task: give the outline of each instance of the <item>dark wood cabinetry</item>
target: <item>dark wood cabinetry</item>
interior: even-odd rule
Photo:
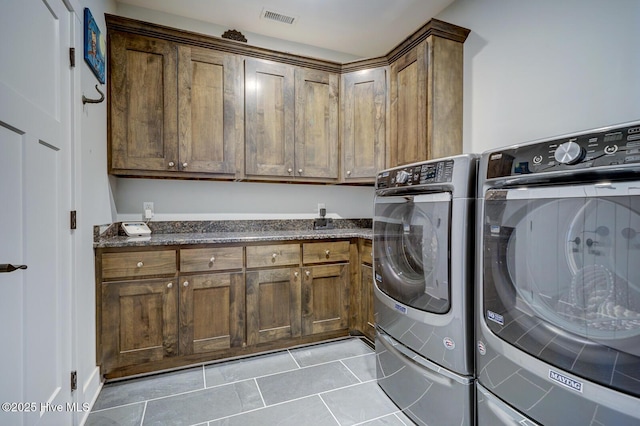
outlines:
[[[275,242],[268,244],[228,245],[220,244],[139,248],[96,249],[97,291],[97,361],[107,378],[120,377],[279,348],[347,335],[350,330],[350,266],[355,240],[328,240],[324,241]]]
[[[106,14],[109,61],[109,172],[115,175],[207,179],[236,179],[300,182],[372,184],[379,169],[462,153],[462,45],[470,31],[438,20],[431,20],[384,57],[343,64],[298,56],[245,45],[226,40]]]
[[[351,72],[342,75],[341,109],[342,137],[342,183],[375,183],[376,172],[385,168],[386,129],[387,79],[386,69],[382,67]]]
[[[469,31],[437,20],[433,20],[422,29],[422,40],[404,49],[395,49],[390,67],[390,85],[389,90],[390,110],[389,167],[453,155],[462,153],[463,43]]]

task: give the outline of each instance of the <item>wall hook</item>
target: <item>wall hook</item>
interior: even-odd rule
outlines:
[[[83,105],[87,103],[100,103],[104,101],[105,97],[104,93],[99,89],[98,85],[95,86],[95,87],[98,92],[101,96],[99,99],[92,99],[86,98],[83,94],[82,99]]]

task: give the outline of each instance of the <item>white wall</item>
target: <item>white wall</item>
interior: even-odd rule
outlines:
[[[489,149],[541,138],[640,119],[640,47],[640,0],[457,0],[436,18],[468,28],[471,32],[464,46],[464,152],[482,152]]]
[[[74,202],[77,213],[77,228],[74,232],[74,268],[73,291],[74,304],[73,317],[73,332],[74,358],[71,362],[78,373],[78,389],[74,394],[75,401],[81,405],[85,403],[92,403],[97,396],[101,381],[96,363],[95,344],[96,340],[95,325],[95,283],[93,237],[93,225],[112,223],[115,219],[115,210],[112,206],[106,163],[106,101],[99,104],[87,104],[83,106],[81,101],[82,95],[93,99],[100,98],[95,88],[96,83],[106,95],[106,85],[100,84],[83,59],[83,44],[84,6],[89,8],[103,35],[107,35],[104,20],[104,13],[115,11],[115,3],[111,0],[80,0],[72,2],[75,12],[75,22],[76,72],[79,73],[74,94],[76,113],[74,122],[75,148],[74,153],[75,175]],[[76,422],[80,424],[88,413],[78,412]]]

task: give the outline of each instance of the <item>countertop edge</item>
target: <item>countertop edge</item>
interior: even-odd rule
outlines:
[[[149,237],[131,237],[117,236],[99,239],[93,243],[94,249],[109,248],[136,247],[171,246],[195,245],[204,244],[247,243],[305,240],[318,240],[337,239],[358,238],[371,240],[373,236],[371,228],[357,228],[355,229],[305,230],[281,231],[244,232],[187,233],[153,234]]]

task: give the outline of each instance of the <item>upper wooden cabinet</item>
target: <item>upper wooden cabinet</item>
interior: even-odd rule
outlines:
[[[336,181],[338,177],[338,100],[339,74],[247,58],[245,66],[246,108],[246,176],[250,178],[281,178],[302,181]]]
[[[184,177],[198,175],[227,178],[234,178],[242,161],[244,107],[243,96],[242,60],[237,56],[136,35],[116,32],[110,34],[110,118],[111,142],[109,170],[112,174],[142,176]]]
[[[431,30],[426,38],[409,49],[398,51],[390,66],[390,131],[388,168],[410,163],[449,156],[462,153],[463,42],[469,31],[434,19]],[[440,35],[439,30],[449,31],[447,35],[454,39],[445,38]]]
[[[341,181],[345,183],[375,183],[376,172],[385,168],[386,126],[387,115],[386,110],[387,92],[386,71],[384,67],[346,73],[342,75],[341,108],[342,138],[342,166]]]
[[[109,170],[112,174],[141,173],[176,169],[175,165],[178,161],[177,116],[177,52],[174,44],[166,41],[122,33],[111,33],[109,42],[110,131]]]
[[[372,184],[379,169],[462,153],[462,46],[470,30],[432,19],[385,56],[343,64],[259,48],[242,43],[171,28],[107,14],[109,107],[108,111],[109,173],[124,176],[300,182]]]
[[[197,47],[178,46],[178,108],[179,156],[178,169],[185,172],[208,173],[235,176],[242,163],[244,107],[243,99],[244,85],[241,57]]]

